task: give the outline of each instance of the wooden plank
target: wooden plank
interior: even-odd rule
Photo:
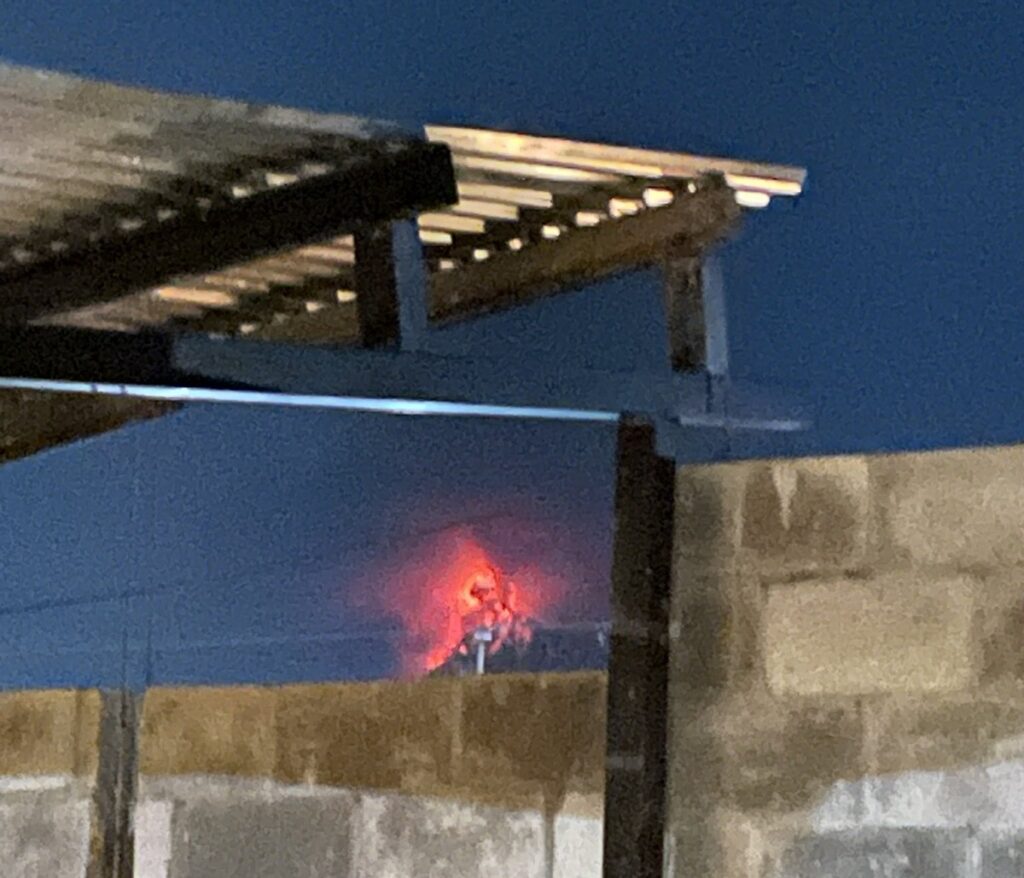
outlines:
[[[569,163],[628,175],[694,177],[710,174],[735,174],[802,186],[806,177],[806,170],[794,166],[753,162],[667,151],[587,142],[494,130],[448,126],[426,126],[427,135],[432,140],[448,143],[453,150],[494,154],[509,158],[521,156],[530,160]]]
[[[618,430],[615,512],[616,516],[612,576],[612,627],[609,666],[603,875],[607,878],[657,878],[663,874],[664,828],[666,805],[666,766],[669,647],[668,634],[674,511],[674,465],[656,455],[654,427],[624,414]]]
[[[176,277],[205,273],[351,230],[356,224],[385,221],[413,210],[451,203],[457,198],[448,148],[422,143],[396,154],[353,162],[344,169],[287,186],[214,206],[203,216],[182,214],[161,224],[151,224],[138,232],[38,265],[10,271],[0,283],[0,321],[8,325],[150,288]]]
[[[442,321],[458,319],[522,304],[603,278],[614,273],[660,264],[666,250],[675,241],[683,251],[696,255],[711,243],[728,235],[742,214],[729,188],[715,181],[693,195],[680,198],[670,206],[641,212],[636,216],[569,231],[557,240],[539,240],[517,252],[497,251],[485,262],[469,264],[452,271],[435,273],[431,279],[430,313],[433,319]]]

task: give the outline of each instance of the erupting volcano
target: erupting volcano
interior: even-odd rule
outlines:
[[[549,623],[569,591],[562,579],[525,564],[508,573],[470,531],[443,534],[409,552],[402,560],[377,573],[375,581],[363,591],[374,612],[397,617],[402,626],[405,643],[402,656],[403,674],[413,676],[472,663],[480,647],[481,633],[487,631],[484,649],[487,656],[526,649],[537,626]]]
[[[463,635],[453,654],[448,657],[445,664],[451,664],[457,657],[472,658],[492,655],[506,648],[524,649],[529,643],[532,632],[531,621],[519,611],[517,598],[518,586],[494,567],[486,567],[473,572],[462,586],[459,596]]]

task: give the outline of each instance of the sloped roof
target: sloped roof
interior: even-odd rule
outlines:
[[[428,269],[430,317],[436,321],[465,318],[561,292],[601,276],[658,262],[667,251],[697,254],[732,231],[745,212],[802,192],[806,173],[794,167],[475,128],[433,125],[414,133],[377,120],[147,90],[0,64],[0,325],[35,323],[121,331],[204,332],[311,343],[358,344],[355,228],[383,221],[416,217]]]
[[[773,197],[791,198],[801,193],[806,173],[798,168],[471,128],[426,126],[427,139],[451,148],[458,201],[419,214],[418,223],[430,276],[430,316],[436,321],[463,318],[507,307],[573,287],[612,272],[636,269],[661,260],[668,245],[678,241],[696,253],[731,232],[745,211],[766,207]],[[104,328],[173,325],[217,331],[305,341],[357,342],[357,292],[354,274],[356,257],[352,235],[342,235],[215,272],[175,279],[141,295],[92,307],[74,315],[60,315],[61,322]]]

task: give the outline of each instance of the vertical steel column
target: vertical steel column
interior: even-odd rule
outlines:
[[[604,878],[660,878],[663,871],[664,845],[668,671],[668,634],[674,511],[674,465],[656,454],[653,426],[624,415],[618,429],[614,549],[612,575],[612,626],[608,686],[604,854]]]

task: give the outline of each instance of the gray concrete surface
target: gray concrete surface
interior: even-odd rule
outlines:
[[[599,878],[601,858],[601,820],[561,815],[552,822],[553,844],[547,845],[545,820],[539,812],[508,810],[434,797],[336,790],[323,787],[292,786],[243,779],[188,777],[145,782],[136,816],[136,878],[435,878]]]
[[[85,878],[89,854],[91,804],[86,797],[79,798],[59,793],[14,793],[0,805],[0,875],[4,878]]]

